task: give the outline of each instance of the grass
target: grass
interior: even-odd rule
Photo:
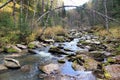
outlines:
[[[97,26],[95,30],[95,32],[96,34],[101,36],[106,37],[106,36],[110,38],[120,38],[120,26],[118,26],[110,27],[109,32],[110,30],[110,33],[101,26]]]
[[[66,30],[62,28],[64,27],[60,26],[53,26],[55,27],[50,27],[46,28],[45,32],[44,32],[43,36],[46,40],[46,37],[48,39],[55,38],[57,36],[66,36],[67,34]],[[39,36],[41,34],[42,30],[41,27],[39,30],[38,28],[37,35]]]

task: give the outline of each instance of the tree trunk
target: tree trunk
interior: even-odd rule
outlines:
[[[107,31],[109,32],[109,24],[108,19],[109,18],[105,17],[105,26]],[[104,0],[104,3],[105,15],[108,16],[107,13],[107,0]]]

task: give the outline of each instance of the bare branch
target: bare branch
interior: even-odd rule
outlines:
[[[4,7],[9,3],[13,1],[14,0],[8,0],[8,1],[1,5],[0,8],[0,9]]]
[[[116,22],[120,24],[120,22],[117,20],[113,18],[99,12],[93,9],[89,9],[82,7],[79,8],[81,8],[89,11],[93,11],[92,12],[97,14],[105,18],[109,18],[108,19]],[[42,18],[46,15],[52,11],[60,9],[64,7],[78,7],[80,6],[67,5],[69,6],[63,6],[55,8],[51,10],[49,10],[45,12],[44,13],[44,14],[39,17],[36,22],[39,22],[41,19]]]

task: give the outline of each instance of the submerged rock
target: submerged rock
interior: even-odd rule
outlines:
[[[0,64],[0,72],[5,71],[8,69],[7,67],[2,64]]]
[[[112,64],[114,65],[109,65],[104,67],[104,71],[105,73],[104,74],[106,78],[106,79],[111,80],[120,80],[120,65],[118,64]]]
[[[55,71],[59,71],[59,65],[58,64],[54,64],[53,63],[43,66],[39,66],[39,69],[47,74],[54,73]]]
[[[11,58],[5,58],[4,61],[4,65],[8,68],[14,69],[18,68],[22,67],[21,66],[18,60]]]
[[[32,66],[30,65],[25,65],[21,67],[21,71],[24,72],[29,72],[31,70]]]

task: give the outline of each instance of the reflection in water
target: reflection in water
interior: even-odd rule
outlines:
[[[96,80],[95,76],[92,74],[92,71],[77,71],[73,70],[72,66],[71,68],[72,63],[71,62],[67,62],[66,60],[66,62],[61,68],[61,70],[62,74],[63,74],[76,77],[76,80]]]

